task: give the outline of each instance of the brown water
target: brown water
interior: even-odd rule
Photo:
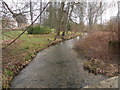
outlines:
[[[78,55],[78,53],[73,49],[74,45],[74,44],[79,38],[75,38],[61,43],[54,46],[52,46],[42,51],[40,51],[34,60],[14,78],[14,79],[11,86],[13,88],[81,88],[87,85],[89,85],[98,82],[107,78],[107,77],[99,75],[97,75],[97,76],[84,70],[83,66],[84,58],[79,58],[83,56]],[[80,50],[79,52],[81,52]]]

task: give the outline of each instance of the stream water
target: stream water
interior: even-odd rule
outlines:
[[[107,77],[100,75],[95,75],[84,70],[83,65],[85,59],[80,57],[83,57],[81,56],[73,49],[74,47],[75,42],[80,38],[78,37],[76,38],[62,42],[54,46],[52,46],[46,49],[39,52],[32,62],[30,62],[30,64],[19,73],[20,74],[16,76],[12,82],[12,83],[11,87],[14,88],[81,88],[87,85],[93,84],[102,80],[106,79]],[[79,52],[81,52],[80,50]]]

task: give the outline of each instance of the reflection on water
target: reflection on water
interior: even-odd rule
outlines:
[[[79,40],[80,38],[78,35],[77,39]]]
[[[38,54],[34,60],[23,70],[21,71],[19,75],[15,77],[12,83],[12,87],[17,88],[81,88],[87,85],[95,83],[100,81],[106,78],[106,77],[99,75],[95,76],[95,75],[86,71],[85,72],[83,67],[84,59],[79,57],[75,50],[73,50],[74,45],[76,41],[77,41],[79,37],[77,37],[77,38],[66,41],[61,43],[54,46],[49,47],[49,48],[42,51],[38,53]],[[80,50],[79,52],[81,52]]]

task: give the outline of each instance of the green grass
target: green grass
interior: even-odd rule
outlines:
[[[7,31],[3,33],[3,35],[2,35],[2,39],[7,40],[11,39],[11,38],[14,38],[17,37],[19,34],[22,33],[22,31]],[[26,31],[25,34],[26,34]],[[10,37],[7,37],[10,36]],[[10,38],[10,37],[12,37]]]
[[[38,35],[39,34],[33,35],[29,34],[26,32],[18,39],[19,41],[19,42],[10,46],[11,47],[13,48],[11,52],[13,54],[20,54],[26,52],[30,50],[33,50],[37,48],[42,48],[46,46],[46,45],[51,43],[54,39],[55,35],[55,33],[46,34]],[[24,31],[8,31],[3,33],[6,35],[2,35],[3,39],[3,40],[7,40],[8,41],[13,40]],[[68,34],[69,34],[73,33],[69,31]],[[62,32],[61,33],[62,35]],[[4,48],[4,45],[3,46]]]
[[[26,32],[18,39],[19,41],[19,42],[10,46],[10,48],[12,48],[11,52],[10,50],[10,55],[14,55],[18,54],[16,55],[22,54],[27,52],[31,52],[29,51],[32,50],[43,48],[47,46],[46,45],[51,43],[54,39],[55,35],[55,33],[47,34],[37,35],[39,34],[33,35],[31,35]],[[4,39],[5,40],[9,40],[7,41],[12,40],[14,39],[19,35],[24,31],[8,31],[3,33],[6,35],[3,35]],[[73,33],[69,31],[68,34],[69,34]],[[7,37],[9,36],[13,38],[11,38]],[[4,48],[4,45],[3,46]]]
[[[49,34],[37,35],[30,35],[26,33],[28,32],[25,32],[19,39],[20,43],[19,41],[19,45],[17,44],[13,46],[15,46],[19,47],[15,49],[14,48],[12,52],[16,52],[17,54],[22,51],[23,52],[30,49],[33,49],[45,46],[47,44],[51,43],[51,41],[50,40],[53,40],[55,35],[54,33]],[[8,31],[10,32],[5,32],[5,34],[4,37],[3,35],[5,41],[6,40],[11,40],[11,38],[10,38],[6,36],[5,36],[6,35],[13,37],[14,40],[21,32],[22,34],[22,31]],[[51,39],[49,40],[47,39]]]
[[[10,76],[13,76],[13,71],[5,69],[5,73]]]

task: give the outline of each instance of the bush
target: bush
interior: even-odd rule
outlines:
[[[32,26],[34,27],[30,27],[28,31],[27,30],[28,34],[49,34],[51,31],[51,29],[47,27],[41,26]]]

